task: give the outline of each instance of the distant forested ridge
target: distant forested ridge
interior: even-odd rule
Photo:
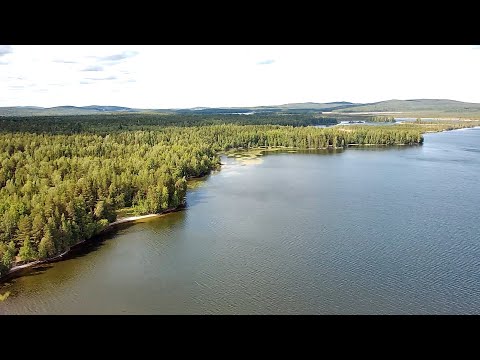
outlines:
[[[449,117],[480,118],[480,103],[470,103],[445,99],[412,99],[410,100],[390,100],[364,104],[355,104],[351,106],[341,107],[332,110],[337,113],[374,112],[392,112],[421,116],[433,116],[437,117],[442,116]]]
[[[200,126],[226,124],[249,125],[282,125],[299,126],[322,125],[334,125],[338,123],[336,117],[328,117],[317,114],[254,114],[248,115],[240,114],[151,114],[122,113],[118,114],[83,115],[24,117],[11,116],[0,117],[0,132],[24,132],[70,134],[87,132],[92,133],[107,133],[136,130],[154,130],[159,127],[176,126],[186,127],[191,126]]]
[[[61,106],[46,108],[32,106],[10,107],[0,107],[0,117],[7,116],[27,116],[32,117],[47,116],[92,115],[107,114],[111,115],[130,114],[161,114],[210,115],[215,114],[220,115],[254,113],[258,115],[293,114],[317,114],[321,112],[339,114],[381,112],[390,112],[406,114],[410,116],[430,116],[437,117],[442,116],[447,117],[480,118],[480,104],[443,99],[410,99],[408,100],[389,100],[370,103],[354,103],[342,101],[338,102],[321,103],[309,102],[278,105],[247,107],[227,107],[219,108],[203,107],[176,109],[142,109],[119,106],[105,106],[95,105],[79,107],[75,106]]]
[[[95,117],[80,120],[71,118],[29,118],[30,122],[20,119],[2,119],[0,139],[0,275],[5,274],[18,257],[21,261],[49,258],[66,250],[82,240],[90,238],[116,219],[116,210],[127,207],[133,208],[137,214],[156,213],[184,204],[188,178],[206,175],[219,166],[219,152],[237,148],[280,147],[293,147],[304,149],[334,148],[369,144],[384,145],[407,144],[421,144],[423,140],[422,132],[469,126],[473,124],[406,124],[387,126],[337,126],[329,128],[271,125],[239,125],[236,116],[232,122],[215,125],[187,126],[202,119],[182,116],[170,118],[177,126],[156,125],[157,117],[135,118],[138,122],[131,123],[113,118],[95,123]]]

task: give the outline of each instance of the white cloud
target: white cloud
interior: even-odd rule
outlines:
[[[272,105],[293,102],[322,102],[337,101],[370,102],[390,99],[445,98],[480,103],[480,94],[477,90],[480,79],[480,52],[472,50],[472,46],[234,46],[19,46],[0,48],[5,54],[1,59],[0,74],[0,106],[32,105],[37,106],[57,106],[66,104],[79,106],[95,104],[125,106],[143,108],[162,108]],[[89,73],[84,69],[98,69]]]
[[[9,45],[0,45],[0,57],[12,53],[13,51],[12,47]]]
[[[116,54],[105,56],[101,56],[97,58],[101,61],[114,62],[125,60],[134,56],[138,55],[138,51],[123,51],[123,52]]]
[[[105,69],[101,66],[95,65],[91,65],[86,67],[85,68],[81,70],[84,71],[102,71]]]
[[[78,62],[66,59],[54,59],[53,62],[58,63],[71,64],[75,64]]]
[[[107,77],[90,77],[85,79],[95,81],[100,80],[114,80],[118,78],[114,76],[109,76]]]
[[[266,60],[265,60],[257,62],[257,65],[269,65],[274,63],[276,61],[272,59],[268,59]]]

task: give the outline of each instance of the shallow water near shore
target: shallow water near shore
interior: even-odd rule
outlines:
[[[69,260],[48,264],[0,286],[0,294],[11,293],[0,305],[0,314],[362,314],[478,314],[480,307],[480,225],[478,219],[480,160],[480,128],[440,133],[426,134],[424,146],[350,148],[346,150],[281,152],[264,153],[260,161],[241,162],[231,158],[222,159],[225,165],[187,193],[187,210],[122,227],[114,233],[102,237],[75,252]]]

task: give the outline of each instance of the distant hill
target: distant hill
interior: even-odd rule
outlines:
[[[92,106],[81,107],[69,106],[62,106],[49,108],[33,107],[0,107],[0,116],[35,116],[58,115],[82,115],[95,114],[101,112],[135,111],[133,109],[111,106]]]
[[[429,113],[441,115],[480,114],[480,104],[476,103],[468,103],[459,101],[444,99],[414,99],[410,100],[391,100],[345,107],[333,111],[335,112],[347,113],[358,112],[395,112],[416,113],[420,114],[425,113]]]
[[[347,102],[338,102],[322,103],[307,102],[303,103],[289,103],[281,105],[273,106],[261,106],[252,109],[273,108],[277,108],[289,110],[298,109],[314,109],[319,110],[339,108],[341,107],[350,106],[362,105],[362,104]]]
[[[217,108],[203,107],[180,109],[175,110],[175,112],[180,113],[214,114],[230,114],[259,113],[301,113],[329,111],[349,106],[355,106],[360,104],[345,102],[319,103],[306,102],[304,103],[291,103],[280,105],[249,107],[225,107]]]
[[[371,103],[354,103],[342,101],[338,102],[320,103],[309,102],[303,103],[289,103],[280,105],[249,107],[221,107],[217,108],[201,107],[178,109],[138,109],[125,107],[93,105],[81,107],[71,106],[63,106],[48,108],[30,106],[20,107],[0,107],[0,116],[38,116],[47,115],[51,116],[64,115],[85,115],[122,113],[187,114],[246,114],[250,113],[265,114],[277,113],[282,114],[303,114],[327,112],[344,116],[352,113],[365,112],[384,112],[401,113],[406,116],[459,117],[480,117],[480,104],[443,99],[414,99],[412,100],[390,100]]]
[[[89,110],[90,110],[102,112],[112,112],[123,111],[130,112],[134,111],[135,112],[139,111],[139,110],[126,107],[112,106],[108,106],[90,105],[92,106],[87,106],[78,108],[76,109]],[[71,107],[69,108],[73,108],[75,107]]]
[[[137,109],[125,107],[92,105],[83,107],[69,106],[61,106],[48,108],[34,107],[0,107],[0,116],[35,116],[76,115],[89,115],[103,113],[166,113],[211,114],[225,114],[264,113],[301,113],[329,111],[347,106],[359,105],[357,104],[345,102],[321,103],[296,103],[273,106],[245,107],[224,107],[218,108],[202,107],[179,109]]]
[[[40,107],[26,106],[22,107],[0,107],[0,116],[34,116],[39,114],[43,112],[45,109]]]

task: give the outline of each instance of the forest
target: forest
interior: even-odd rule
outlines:
[[[422,144],[422,133],[476,125],[474,123],[400,124],[389,126],[339,126],[320,128],[311,126],[259,125],[240,125],[234,115],[229,123],[193,125],[196,121],[187,115],[182,126],[157,125],[148,118],[133,124],[124,124],[125,118],[114,116],[108,121],[100,122],[82,116],[82,121],[49,117],[22,119],[2,119],[0,140],[0,276],[5,274],[14,264],[52,257],[68,249],[73,245],[98,233],[116,219],[118,209],[131,208],[138,214],[157,213],[184,205],[188,179],[205,175],[220,165],[219,153],[230,149],[268,147],[291,147],[303,149],[346,148],[350,145],[403,145]],[[182,123],[178,115],[177,124]]]
[[[216,125],[228,123],[240,125],[286,125],[293,126],[326,125],[334,125],[338,123],[336,117],[326,117],[319,114],[253,114],[249,115],[241,114],[165,114],[143,113],[119,113],[116,114],[74,115],[62,116],[39,116],[35,117],[27,116],[22,117],[12,116],[6,116],[0,117],[0,132],[21,132],[54,133],[60,134],[93,133],[108,134],[113,132],[154,130],[159,127],[174,126],[182,127]]]

